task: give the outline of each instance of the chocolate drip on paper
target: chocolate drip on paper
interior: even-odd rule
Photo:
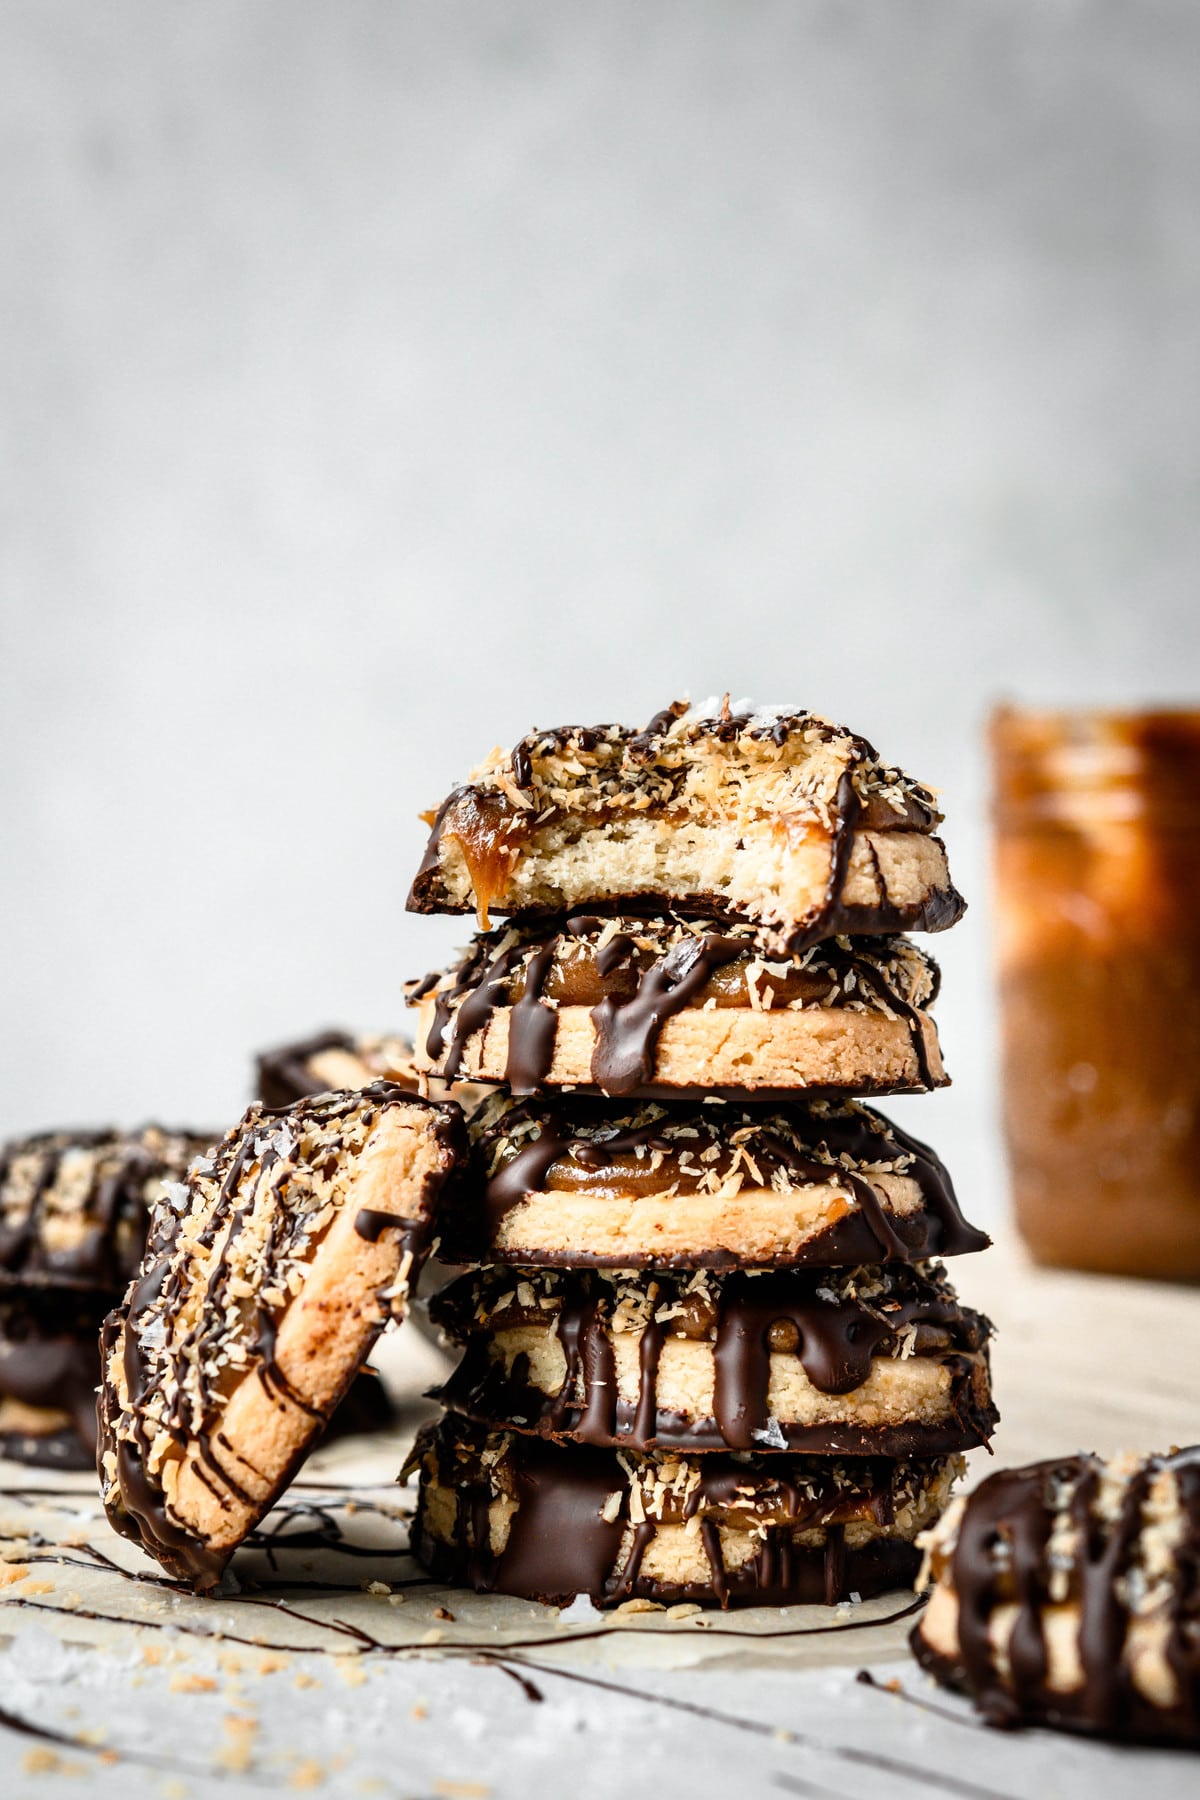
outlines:
[[[1107,1737],[1194,1743],[1200,1736],[1200,1446],[1166,1458],[1148,1458],[1127,1478],[1116,1519],[1100,1519],[1095,1508],[1105,1468],[1099,1458],[1083,1455],[1002,1472],[986,1480],[966,1502],[952,1556],[949,1574],[958,1603],[958,1671],[949,1667],[926,1645],[919,1626],[912,1637],[915,1653],[942,1678],[964,1682],[989,1723],[1003,1727],[1038,1720]],[[1150,1487],[1163,1470],[1173,1474],[1185,1529],[1175,1551],[1167,1607],[1167,1658],[1180,1691],[1174,1707],[1156,1707],[1134,1686],[1128,1654],[1132,1593],[1130,1578]],[[1051,1586],[1056,1571],[1078,1611],[1077,1650],[1081,1682],[1063,1692],[1049,1686],[1044,1616],[1063,1596]],[[1015,1606],[1016,1617],[1006,1651],[1007,1672],[999,1666],[990,1630],[997,1608]],[[1050,1548],[1056,1520],[1066,1512],[1073,1533],[1067,1562]]]

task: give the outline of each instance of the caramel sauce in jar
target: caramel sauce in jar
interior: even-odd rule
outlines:
[[[1004,1120],[1017,1223],[1034,1256],[1042,1263],[1105,1272],[1179,1279],[1200,1279],[1200,711],[1035,713],[1004,708],[992,718],[995,874],[1002,1026]]]

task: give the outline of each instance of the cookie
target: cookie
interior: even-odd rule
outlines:
[[[94,1466],[96,1451],[96,1390],[100,1377],[99,1333],[110,1298],[84,1292],[37,1290],[0,1299],[0,1455],[27,1463],[63,1468],[86,1469]]]
[[[420,1435],[407,1468],[421,1473],[411,1542],[418,1558],[439,1580],[561,1605],[580,1593],[604,1607],[632,1598],[717,1605],[835,1603],[853,1593],[865,1597],[912,1581],[921,1560],[914,1539],[943,1510],[961,1459],[816,1458],[782,1455],[740,1459],[617,1452],[486,1431],[450,1415]]]
[[[469,1174],[443,1211],[439,1256],[447,1262],[669,1269],[911,1262],[983,1249],[990,1240],[963,1219],[948,1175],[934,1153],[867,1106],[814,1100],[761,1105],[699,1099],[628,1104],[577,1095],[525,1101],[496,1093],[470,1120],[471,1158]]]
[[[56,1131],[11,1141],[0,1150],[0,1289],[44,1287],[105,1290],[111,1294],[122,1289],[138,1266],[144,1246],[150,1209],[160,1200],[165,1184],[182,1180],[191,1161],[211,1144],[214,1135],[169,1130],[153,1125],[136,1132],[100,1131]]]
[[[910,1641],[916,1657],[938,1679],[971,1695],[989,1723],[1004,1726],[1040,1724],[1112,1738],[1200,1747],[1200,1446],[1160,1457],[1078,1455],[998,1473],[953,1505],[925,1541],[930,1602]]]
[[[940,817],[931,791],[881,761],[865,739],[807,713],[778,708],[731,711],[727,703],[690,712],[677,702],[639,731],[624,726],[568,727],[529,734],[508,754],[498,750],[431,815],[432,833],[407,904],[417,912],[475,912],[486,930],[490,914],[538,915],[576,909],[670,911],[744,919],[758,925],[776,952],[795,952],[832,935],[945,929],[960,917],[964,904],[951,882],[943,845],[932,833]]]
[[[264,1106],[282,1108],[311,1095],[328,1091],[360,1089],[382,1079],[416,1093],[420,1081],[408,1041],[396,1035],[355,1036],[334,1028],[301,1040],[259,1053],[256,1059],[257,1094]]]
[[[99,1464],[106,1511],[115,1528],[138,1542],[170,1572],[203,1591],[217,1584],[233,1550],[278,1496],[345,1393],[386,1321],[401,1317],[431,1237],[434,1205],[460,1155],[459,1109],[417,1098],[395,1084],[378,1082],[360,1091],[322,1094],[278,1112],[256,1106],[158,1207],[141,1271],[103,1329]]]
[[[555,926],[518,926],[482,935],[454,968],[413,985],[409,997],[418,1008],[417,1065],[449,1080],[461,1075],[505,1083],[517,1094],[532,1094],[548,1087],[595,1087],[613,1096],[652,1095],[695,1087],[773,1094],[798,1089],[862,1093],[926,1090],[946,1084],[935,1027],[928,1010],[937,992],[937,967],[904,937],[830,941],[791,956],[775,957],[750,925],[715,927],[670,916],[609,918],[574,913]]]
[[[492,1268],[461,1277],[432,1303],[432,1316],[465,1351],[456,1371],[433,1398],[477,1421],[598,1446],[706,1452],[773,1449],[822,1454],[933,1455],[986,1443],[995,1424],[986,1351],[990,1323],[962,1306],[941,1267],[894,1265],[853,1270],[673,1274]]]

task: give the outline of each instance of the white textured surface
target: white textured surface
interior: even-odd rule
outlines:
[[[0,543],[5,1067],[0,1128],[151,1114],[225,1122],[242,1104],[251,1047],[329,1021],[392,1024],[402,977],[428,967],[464,930],[400,911],[422,836],[413,817],[494,742],[563,718],[645,717],[681,687],[791,698],[846,719],[945,792],[954,862],[975,909],[946,948],[945,1037],[958,1085],[919,1112],[979,1211],[994,1209],[979,726],[996,693],[1113,700],[1178,693],[1195,682],[1197,526],[1194,398],[1200,373],[1200,115],[1194,101],[1200,17],[1189,1],[953,0],[612,1],[599,9],[493,0],[434,6],[391,0],[221,0],[165,9],[133,0],[9,0],[0,17]]]

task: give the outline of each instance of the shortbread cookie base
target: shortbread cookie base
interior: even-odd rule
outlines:
[[[835,1603],[855,1591],[863,1597],[912,1580],[920,1559],[912,1540],[942,1509],[961,1463],[955,1458],[901,1463],[862,1458],[840,1462],[779,1456],[736,1461],[726,1458],[639,1457],[478,1431],[451,1417],[422,1435],[411,1459],[422,1471],[412,1542],[418,1558],[442,1580],[559,1604],[582,1592],[603,1606],[634,1598],[716,1605]]]
[[[729,1268],[738,1266],[853,1265],[961,1254],[985,1247],[989,1239],[964,1221],[945,1170],[932,1152],[868,1107],[796,1099],[776,1107],[713,1103],[693,1094],[687,1103],[630,1105],[578,1096],[520,1103],[498,1093],[471,1119],[472,1168],[440,1221],[442,1260],[460,1263],[519,1262],[568,1266]]]
[[[664,1023],[656,1045],[651,1080],[630,1090],[633,1095],[671,1090],[720,1089],[771,1093],[809,1089],[826,1093],[887,1094],[946,1084],[934,1020],[923,1015],[920,1024],[930,1082],[925,1083],[910,1029],[903,1020],[874,1013],[816,1007],[810,1010],[757,1012],[750,1009],[688,1010]],[[556,1008],[554,1053],[542,1082],[549,1087],[592,1088],[597,1034],[591,1009],[585,1007]],[[508,1074],[512,1007],[496,1009],[486,1027],[469,1038],[462,1051],[461,1073],[472,1079],[501,1082]],[[417,1062],[436,1072],[439,1065],[423,1053],[436,1010],[430,998],[418,1008]]]
[[[519,861],[488,893],[485,905],[461,839],[442,827],[434,874],[414,885],[411,911],[476,912],[485,925],[489,914],[551,915],[565,909],[678,911],[745,920],[758,924],[781,952],[836,934],[943,931],[959,920],[965,905],[952,883],[941,839],[912,831],[860,831],[849,850],[836,909],[828,906],[835,838],[821,831],[794,843],[776,820],[681,825],[637,816],[610,827],[564,818],[522,833]]]
[[[854,1265],[881,1259],[881,1250],[853,1194],[833,1183],[798,1186],[786,1192],[747,1185],[734,1195],[684,1194],[609,1194],[555,1189],[527,1196],[502,1215],[490,1236],[459,1234],[459,1221],[448,1216],[439,1255],[452,1262],[496,1261],[565,1267],[714,1268]],[[918,1184],[904,1177],[878,1174],[870,1181],[889,1224],[910,1250],[910,1261],[941,1253],[936,1222],[924,1207]]]

